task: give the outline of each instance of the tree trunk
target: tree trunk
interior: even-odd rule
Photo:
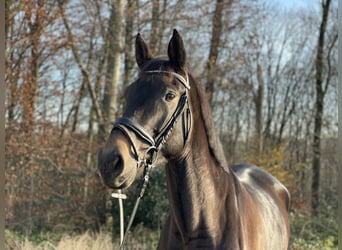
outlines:
[[[34,142],[33,135],[35,116],[35,109],[37,93],[38,83],[39,57],[39,42],[42,26],[41,28],[42,21],[40,15],[36,14],[34,17],[31,15],[27,17],[29,20],[34,19],[29,22],[29,34],[31,38],[30,42],[31,48],[31,54],[28,63],[29,73],[26,79],[23,84],[23,97],[22,105],[23,111],[22,130],[25,134],[24,142],[28,145],[29,148],[27,153],[25,156],[25,162],[27,162],[27,165],[30,170],[28,177],[30,178],[29,183],[29,199],[27,211],[27,215],[29,223],[28,232],[31,232],[33,225],[33,218],[34,210],[33,212],[34,199],[36,191],[35,184],[35,168],[34,164],[32,160],[33,154],[32,155]],[[42,0],[39,0],[37,4],[36,8],[37,14],[42,10],[44,4]]]
[[[150,48],[153,54],[155,54],[158,50],[157,45],[158,39],[159,41],[157,34],[158,36],[159,20],[159,13],[160,5],[159,0],[153,0],[152,3],[152,20],[151,24],[150,43]]]
[[[127,0],[126,17],[125,38],[125,49],[124,70],[124,79],[123,83],[125,87],[126,86],[130,83],[131,77],[131,72],[134,66],[134,58],[132,50],[133,38],[132,40],[133,34],[133,28],[135,9],[135,0]]]
[[[156,55],[162,54],[163,44],[163,39],[161,39],[163,36],[164,32],[169,24],[167,24],[167,22],[169,18],[167,14],[168,2],[168,0],[164,0],[160,11],[159,12],[159,24],[160,22],[158,36],[159,37],[157,47],[156,45],[157,49],[154,53],[156,53]]]
[[[23,84],[23,95],[24,97],[22,101],[23,114],[22,127],[23,131],[25,131],[30,135],[33,128],[36,98],[38,82],[38,72],[39,66],[38,62],[39,58],[39,45],[40,31],[41,27],[40,15],[35,15],[34,21],[30,22],[29,25],[31,41],[31,50],[30,61],[28,62],[29,72],[28,76]],[[38,1],[37,12],[43,7],[42,1]],[[32,16],[29,16],[28,19],[32,19]]]
[[[110,122],[114,121],[116,114],[117,99],[118,89],[118,85],[120,74],[121,58],[122,48],[121,44],[122,36],[122,24],[124,5],[124,0],[112,0],[112,6],[108,29],[108,38],[109,40],[107,54],[108,52],[107,63],[107,69],[105,85],[105,90],[103,99],[102,103],[104,120],[104,124],[100,131],[100,138],[104,140],[105,136],[107,136],[111,126]]]
[[[254,96],[255,110],[256,114],[255,121],[255,129],[256,135],[255,133],[256,143],[256,149],[259,154],[262,150],[263,146],[262,134],[263,114],[262,110],[263,106],[264,88],[264,81],[262,73],[263,73],[260,64],[259,65],[258,63],[257,68],[258,88],[256,92],[253,96]]]
[[[312,144],[313,151],[312,172],[311,201],[312,214],[316,215],[318,211],[319,201],[320,174],[320,167],[321,169],[320,160],[321,152],[320,148],[321,142],[321,136],[323,116],[324,102],[325,90],[323,87],[323,74],[324,62],[323,58],[324,54],[324,41],[326,30],[329,10],[330,0],[325,0],[327,1],[322,1],[322,21],[321,21],[318,39],[316,61],[316,95],[315,108],[314,125],[314,129],[313,146]]]
[[[210,45],[210,50],[208,60],[206,65],[207,79],[206,85],[205,87],[207,96],[210,104],[213,106],[213,98],[215,78],[216,62],[218,56],[219,50],[220,41],[222,30],[222,14],[223,10],[224,2],[223,0],[216,0],[216,3],[215,10],[212,22],[212,35]]]

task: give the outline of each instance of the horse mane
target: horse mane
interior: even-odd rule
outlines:
[[[211,108],[206,95],[199,82],[195,80],[193,76],[189,74],[190,85],[192,89],[195,89],[199,104],[201,113],[201,118],[203,122],[205,129],[210,151],[212,155],[219,165],[228,172],[229,172],[228,164],[227,163],[221,142],[217,136],[213,117]]]

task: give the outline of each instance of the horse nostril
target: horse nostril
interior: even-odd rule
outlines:
[[[114,176],[116,177],[117,176],[122,172],[123,168],[123,160],[121,156],[120,155],[116,155],[111,163],[109,169],[107,170],[112,171],[113,175]]]

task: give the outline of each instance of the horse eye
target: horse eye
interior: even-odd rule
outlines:
[[[168,92],[165,96],[165,100],[168,101],[170,101],[174,99],[176,95],[174,95],[176,94],[172,92]]]

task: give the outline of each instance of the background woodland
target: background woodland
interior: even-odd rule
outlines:
[[[97,153],[109,134],[114,120],[121,112],[125,88],[134,80],[138,71],[134,56],[134,36],[140,31],[155,55],[166,54],[167,43],[175,27],[181,33],[187,50],[190,72],[199,80],[206,91],[213,110],[216,125],[229,163],[246,162],[257,164],[278,177],[290,190],[292,197],[291,217],[294,249],[308,249],[305,244],[316,244],[318,249],[331,249],[337,246],[337,134],[338,130],[337,107],[337,0],[310,1],[306,6],[286,8],[270,1],[242,0],[191,1],[183,0],[86,0],[82,1],[64,0],[6,0],[5,5],[5,67],[6,100],[5,129],[6,133],[5,158],[6,227],[9,238],[27,237],[38,242],[47,238],[56,240],[56,235],[103,231],[112,232],[115,241],[119,227],[117,201],[110,198],[111,191],[104,187],[97,174]],[[157,232],[167,213],[167,203],[163,165],[152,174],[151,182],[134,224],[137,232]],[[131,210],[137,192],[134,187],[128,191],[129,199],[125,202],[127,215]],[[143,241],[154,243],[158,237],[153,233]]]

